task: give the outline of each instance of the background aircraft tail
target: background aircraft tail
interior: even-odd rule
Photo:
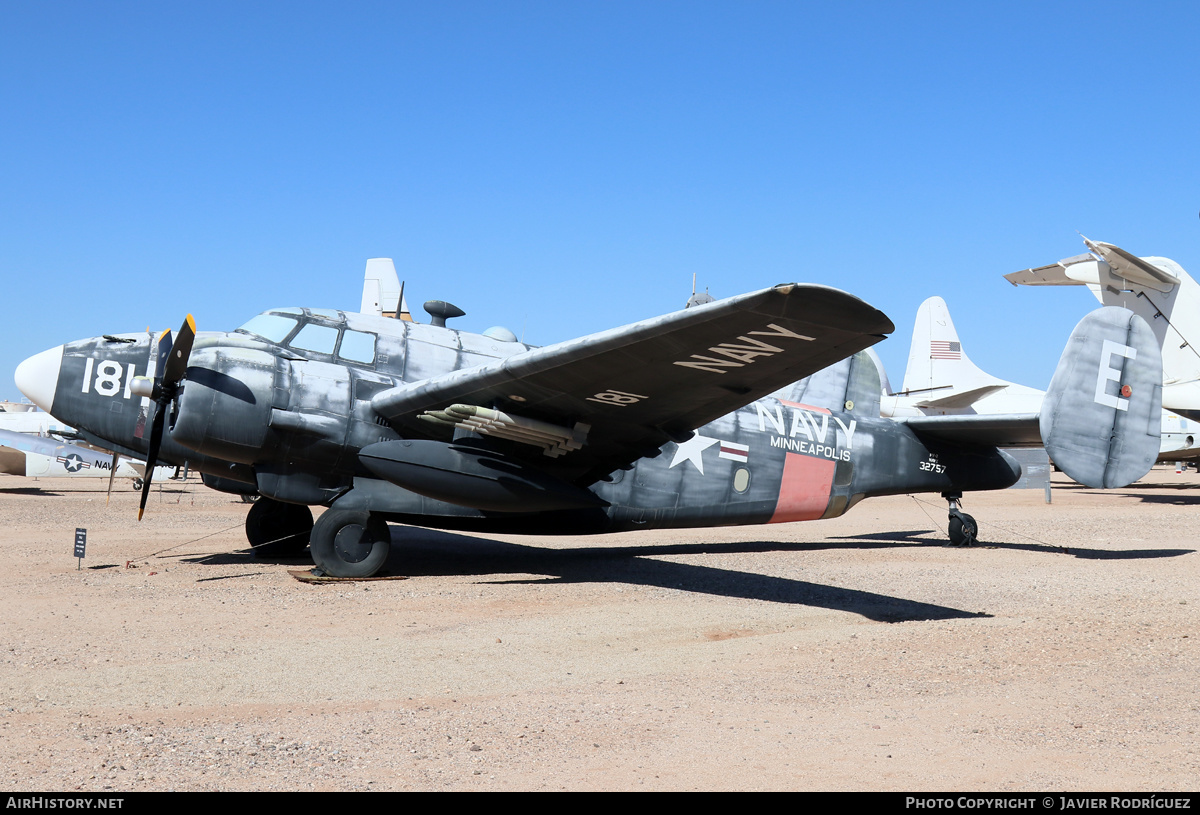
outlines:
[[[391,258],[373,258],[368,260],[366,266],[360,312],[377,316],[394,317],[411,321],[411,315],[402,294],[403,290]]]
[[[1074,480],[1091,487],[1109,488],[1124,486],[1144,476],[1159,455],[1161,426],[1162,364],[1155,334],[1143,318],[1121,307],[1103,307],[1087,315],[1072,332],[1045,397],[1039,419],[1040,432],[1047,452],[1056,465]]]
[[[989,375],[973,364],[963,348],[945,302],[941,297],[934,296],[924,301],[917,312],[907,366],[904,377],[901,393],[919,399],[918,406],[945,409],[969,407],[982,398],[1012,385],[1008,382]]]
[[[1200,286],[1179,264],[1168,258],[1150,256],[1138,257],[1112,244],[1091,241],[1085,237],[1084,241],[1090,252],[1047,265],[1010,274],[1004,277],[1015,285],[1040,286],[1085,285],[1103,305],[1127,308],[1142,317],[1153,331],[1161,350],[1165,389],[1163,396],[1164,406],[1196,419],[1200,408]]]

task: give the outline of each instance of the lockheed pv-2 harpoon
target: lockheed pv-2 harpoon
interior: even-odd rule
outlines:
[[[880,373],[865,349],[895,329],[887,316],[852,295],[824,286],[785,284],[541,348],[526,346],[502,328],[475,335],[444,326],[459,310],[439,300],[426,304],[432,325],[331,310],[292,308],[264,312],[233,332],[196,334],[190,314],[179,333],[109,335],[56,346],[21,363],[15,377],[22,392],[93,443],[150,462],[187,463],[213,489],[261,496],[247,515],[246,536],[259,551],[274,556],[297,554],[309,543],[318,572],[341,577],[369,577],[386,564],[392,537],[386,522],[481,531],[572,534],[797,521],[839,516],[866,496],[936,491],[948,499],[951,542],[968,545],[975,537],[975,521],[958,508],[963,491],[1005,488],[1018,480],[1021,468],[1001,447],[1045,444],[1056,464],[1079,482],[1102,487],[1121,486],[1143,476],[1157,455],[1161,365],[1154,335],[1142,319],[1118,307],[1099,309],[1080,322],[1066,347],[1040,415],[880,418]],[[310,505],[328,507],[314,524]]]

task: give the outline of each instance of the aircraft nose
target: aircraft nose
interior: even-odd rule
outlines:
[[[14,375],[15,383],[19,390],[36,405],[48,413],[52,408],[65,347],[61,345],[30,357],[19,364]]]

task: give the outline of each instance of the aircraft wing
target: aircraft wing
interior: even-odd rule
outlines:
[[[1200,448],[1187,448],[1171,451],[1164,451],[1159,453],[1156,460],[1157,463],[1192,462],[1200,458]]]
[[[422,414],[458,405],[496,408],[511,416],[575,430],[577,445],[560,463],[578,477],[588,471],[595,478],[644,456],[655,455],[666,441],[689,439],[692,430],[882,340],[895,327],[883,313],[850,294],[825,286],[783,284],[550,346],[381,392],[372,399],[372,408],[405,435],[436,436]]]
[[[1000,447],[1042,447],[1043,442],[1039,427],[1039,414],[984,414],[914,417],[895,420],[907,424],[919,437],[960,444]]]

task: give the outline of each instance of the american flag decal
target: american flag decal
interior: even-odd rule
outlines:
[[[958,342],[930,340],[930,359],[957,360],[961,359],[961,344]]]
[[[719,457],[725,459],[744,463],[748,461],[749,446],[721,440],[720,447]]]

